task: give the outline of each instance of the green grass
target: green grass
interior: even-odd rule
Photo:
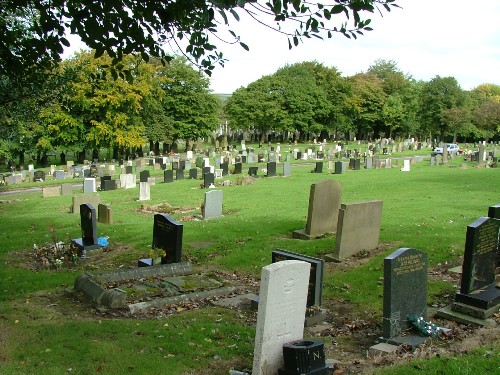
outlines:
[[[216,220],[184,222],[183,255],[190,259],[197,270],[214,269],[259,277],[261,268],[271,262],[271,252],[278,248],[318,257],[333,252],[336,237],[330,236],[312,241],[292,240],[291,231],[305,227],[310,185],[326,179],[334,179],[342,182],[344,203],[375,199],[384,201],[380,242],[385,244],[384,251],[372,256],[362,266],[325,274],[324,296],[328,300],[342,299],[351,304],[352,308],[370,312],[378,320],[382,314],[382,285],[378,282],[383,273],[383,258],[400,247],[415,247],[427,253],[430,269],[442,263],[459,265],[464,246],[466,226],[487,213],[488,207],[500,202],[499,169],[479,168],[456,157],[448,167],[430,167],[427,161],[413,166],[410,173],[400,172],[398,168],[351,171],[341,175],[311,173],[311,164],[293,162],[292,176],[285,178],[260,178],[252,185],[223,187],[224,217]],[[68,214],[71,196],[43,198],[39,192],[4,196],[10,203],[0,204],[0,260],[3,266],[0,272],[0,330],[4,332],[0,337],[6,344],[0,351],[0,374],[48,373],[89,373],[158,373],[181,374],[208,368],[215,361],[227,362],[227,368],[236,365],[240,368],[251,366],[254,330],[237,312],[211,308],[182,312],[174,316],[143,319],[110,319],[61,296],[64,289],[72,286],[76,276],[88,269],[84,261],[72,269],[32,271],[20,264],[35,244],[80,237],[79,215]],[[109,236],[110,242],[130,245],[128,253],[107,253],[117,264],[134,265],[138,258],[147,256],[152,239],[153,214],[138,212],[141,204],[153,205],[167,202],[173,206],[194,208],[193,212],[173,215],[177,219],[192,214],[199,214],[205,191],[199,188],[200,181],[185,180],[151,186],[151,202],[138,202],[138,189],[101,192],[101,202],[110,204],[113,211],[114,225],[98,224],[98,235]],[[410,364],[399,371],[421,368],[439,372],[440,365],[449,369],[454,364],[464,371],[479,365],[481,349],[477,352],[455,358],[438,358]],[[442,281],[429,282],[429,303],[455,290],[455,286]],[[209,247],[197,248],[196,242],[210,242]],[[53,296],[45,306],[39,302],[48,295]],[[490,367],[488,358],[479,369]]]

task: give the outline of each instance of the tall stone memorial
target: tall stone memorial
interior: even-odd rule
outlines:
[[[305,229],[293,231],[292,236],[299,239],[312,239],[323,236],[328,233],[335,233],[337,229],[337,225],[340,206],[341,206],[342,186],[339,181],[331,180],[325,180],[311,185],[309,198],[308,217]]]
[[[252,375],[275,375],[283,365],[283,344],[303,338],[304,325],[310,270],[310,263],[294,260],[287,260],[268,265],[262,269],[255,341]]]
[[[424,339],[418,336],[403,334],[413,327],[409,319],[412,316],[421,317],[427,320],[427,254],[417,249],[411,248],[400,248],[384,259],[384,283],[383,306],[383,337],[390,343],[399,345],[404,344],[415,345],[421,343]]]

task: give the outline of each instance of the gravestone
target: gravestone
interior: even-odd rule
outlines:
[[[80,208],[82,204],[89,204],[93,206],[93,207],[97,207],[100,202],[100,195],[98,194],[82,194],[84,195],[73,196],[72,199],[72,205],[70,208],[71,213],[75,214],[79,214],[80,212]]]
[[[33,178],[33,180],[37,182],[40,181],[44,181],[45,179],[45,173],[44,171],[36,170],[38,171],[34,171]]]
[[[120,186],[125,189],[129,189],[137,187],[136,186],[136,178],[135,174],[131,174],[127,173],[128,174],[120,174]]]
[[[164,264],[181,262],[182,252],[183,225],[174,220],[173,218],[166,214],[155,214],[154,219],[152,249],[163,249],[166,255],[162,257],[161,263]]]
[[[226,162],[220,164],[220,169],[222,169],[222,176],[224,176],[228,175],[229,167],[228,163]]]
[[[328,233],[335,233],[337,229],[337,223],[341,202],[342,186],[338,181],[332,180],[325,180],[311,185],[309,197],[308,216],[306,228],[301,230],[295,230],[292,234],[293,238],[304,239],[313,239],[324,235]]]
[[[283,163],[283,176],[285,176],[286,177],[291,175],[291,166],[290,162],[287,162]]]
[[[316,162],[315,167],[315,169],[311,172],[316,173],[323,173],[323,162]]]
[[[278,370],[278,375],[316,375],[332,373],[331,369],[326,366],[324,347],[324,342],[317,340],[311,340],[296,340],[283,345],[283,351],[284,367]]]
[[[490,206],[488,210],[488,217],[496,219],[500,219],[500,204],[495,204],[497,205]],[[500,266],[500,242],[499,244],[496,253],[496,265],[497,267]]]
[[[117,180],[107,179],[105,180],[104,181],[104,189],[101,189],[105,191],[116,190],[117,188],[117,183],[116,185]]]
[[[45,198],[49,197],[60,196],[61,194],[61,185],[57,185],[55,186],[50,186],[42,187],[42,197]]]
[[[311,267],[309,281],[307,299],[307,307],[318,306],[322,306],[322,296],[323,284],[324,266],[325,260],[292,252],[280,249],[278,249],[272,252],[272,263],[287,260],[297,260],[309,263]]]
[[[144,170],[140,172],[140,182],[148,182],[148,178],[150,177],[150,174],[148,170]]]
[[[150,184],[147,182],[140,182],[139,185],[140,189],[139,194],[139,201],[144,201],[149,200],[151,199],[150,194]]]
[[[212,190],[205,193],[204,205],[203,206],[202,215],[203,219],[208,219],[217,218],[222,216],[222,212],[223,192],[220,190]]]
[[[113,222],[112,213],[112,209],[108,205],[102,204],[98,204],[98,221],[99,223],[108,224],[112,224]]]
[[[334,173],[337,174],[342,174],[343,172],[343,163],[340,161],[336,161],[335,164],[335,169]]]
[[[82,237],[77,239],[72,240],[72,244],[78,248],[78,255],[83,258],[85,258],[88,251],[99,249],[100,247],[97,243],[97,217],[95,208],[90,204],[81,204],[80,207],[81,229],[82,233]]]
[[[66,183],[61,185],[61,195],[69,195],[73,194],[73,184],[69,183]]]
[[[276,162],[268,162],[267,165],[267,172],[266,176],[268,177],[272,177],[276,176]]]
[[[257,177],[258,169],[258,167],[249,167],[248,171],[248,175],[252,177]]]
[[[401,171],[405,172],[409,172],[410,170],[410,160],[408,159],[404,159],[403,162],[403,168],[402,166]]]
[[[262,269],[259,298],[252,375],[273,375],[278,373],[278,369],[284,365],[282,347],[285,343],[303,338],[305,316],[310,269],[310,264],[305,262],[293,260],[288,260],[268,265]]]
[[[163,182],[166,183],[172,183],[173,181],[173,170],[167,170],[169,169],[165,170],[164,171],[164,178]]]
[[[211,187],[209,186],[214,186],[215,182],[215,174],[213,173],[205,173],[203,177],[204,177],[204,188],[207,189]]]
[[[53,175],[55,180],[61,180],[65,178],[65,175],[64,170],[56,170]]]
[[[180,168],[176,170],[176,180],[183,180],[184,178],[184,169],[182,169]]]
[[[86,178],[84,179],[83,188],[83,193],[95,193],[96,191],[96,182],[95,178]]]
[[[383,201],[374,200],[374,201],[359,202],[347,204],[341,204],[338,216],[337,232],[333,259],[339,261],[347,258],[362,250],[370,250],[375,249],[378,245],[379,240]]]
[[[125,167],[126,173],[127,174],[133,174],[133,167],[131,166],[127,166]]]
[[[366,169],[372,169],[372,162],[373,162],[371,157],[369,157],[366,159],[365,168]]]
[[[399,345],[404,344],[417,345],[425,340],[423,337],[403,334],[413,327],[409,318],[413,316],[422,317],[425,321],[427,318],[427,254],[419,250],[412,248],[400,248],[390,255],[384,258],[384,284],[383,307],[383,336],[390,343]]]
[[[198,172],[197,168],[190,168],[189,171],[189,179],[197,179],[197,176]]]
[[[500,303],[500,289],[496,285],[495,271],[499,244],[499,240],[500,220],[488,217],[482,217],[467,226],[466,238],[460,290],[455,296],[455,302],[452,306],[452,310],[464,313],[468,315],[483,319],[488,318],[496,312]]]
[[[234,174],[241,174],[242,172],[242,164],[241,162],[239,163],[235,163],[234,166],[235,167],[234,170]]]
[[[204,166],[202,169],[202,173],[203,177],[206,173],[213,173],[210,166]]]

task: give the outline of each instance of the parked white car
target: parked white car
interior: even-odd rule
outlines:
[[[449,143],[445,144],[440,147],[437,147],[432,151],[437,154],[442,154],[443,152],[443,146],[445,145],[447,148],[448,153],[451,154],[456,155],[460,153],[460,150],[458,145],[456,144],[452,144]]]

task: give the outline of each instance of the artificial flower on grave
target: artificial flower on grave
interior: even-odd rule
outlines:
[[[413,315],[408,318],[411,323],[417,330],[420,336],[428,337],[437,338],[443,333],[442,329],[433,323],[429,321],[424,320],[424,318]]]
[[[149,254],[150,258],[154,259],[161,258],[165,256],[166,256],[166,252],[164,249],[158,248],[152,248],[149,252]]]

